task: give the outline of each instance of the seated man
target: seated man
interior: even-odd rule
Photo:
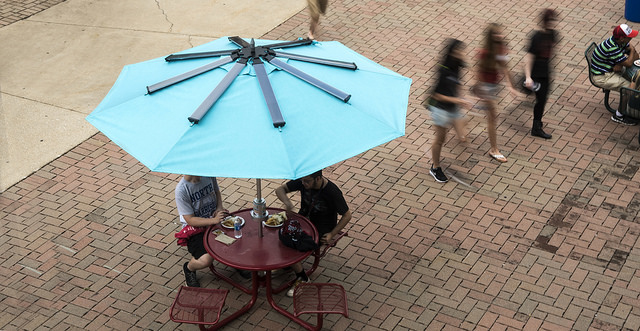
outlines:
[[[609,90],[619,91],[620,87],[627,86],[635,90],[638,74],[631,78],[624,75],[626,69],[634,66],[633,62],[639,58],[638,54],[634,47],[630,45],[631,39],[638,35],[638,31],[631,29],[627,24],[621,24],[614,29],[611,37],[605,40],[594,50],[591,63],[590,71],[593,76],[592,78],[596,85]],[[638,124],[624,117],[621,113],[617,112],[610,118],[615,122],[630,125]]]
[[[287,193],[297,191],[301,191],[301,207],[299,213],[309,219],[314,225],[318,231],[320,236],[320,243],[325,244],[330,243],[333,237],[337,235],[346,225],[351,220],[351,213],[348,207],[341,191],[334,183],[322,176],[322,171],[320,170],[312,174],[296,180],[290,181],[276,189],[276,194],[279,200],[283,202],[287,211],[292,211],[294,207],[290,199],[288,198]],[[307,282],[308,278],[300,262],[291,266],[296,274],[297,280],[291,289],[287,292],[287,296],[292,297],[296,286],[302,282]],[[338,221],[338,214],[342,215]]]
[[[178,184],[175,190],[175,199],[183,229],[189,225],[195,228],[194,234],[186,238],[188,251],[193,255],[190,261],[184,263],[183,270],[186,280],[186,285],[192,287],[201,287],[196,277],[196,270],[207,268],[212,264],[213,258],[206,252],[203,239],[205,227],[222,222],[229,213],[222,205],[222,199],[219,187],[215,177],[202,177],[198,176],[184,175]],[[247,270],[237,270],[243,278],[248,278],[252,276]]]

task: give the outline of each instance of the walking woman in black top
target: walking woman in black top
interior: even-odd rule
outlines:
[[[470,109],[473,104],[459,97],[460,86],[459,75],[460,69],[465,66],[463,53],[464,45],[461,41],[455,39],[451,39],[448,44],[439,69],[437,85],[429,99],[429,103],[428,107],[431,112],[431,116],[435,125],[435,139],[432,146],[432,160],[433,164],[430,170],[430,174],[434,177],[437,182],[445,183],[449,180],[442,170],[440,163],[440,153],[449,127],[454,127],[460,141],[465,142],[466,140],[462,121],[461,120],[462,115],[459,111],[459,106],[463,106]]]

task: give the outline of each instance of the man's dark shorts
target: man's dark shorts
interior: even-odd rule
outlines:
[[[203,240],[205,232],[203,232],[190,237],[188,240],[187,246],[188,250],[192,255],[195,259],[198,259],[203,255],[207,253],[204,244]]]

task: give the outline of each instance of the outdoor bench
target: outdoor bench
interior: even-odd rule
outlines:
[[[619,111],[624,115],[635,119],[640,121],[640,90],[636,90],[625,87],[622,87],[620,91],[620,98]],[[640,131],[638,137],[638,141],[640,144]]]
[[[198,324],[201,330],[208,330],[207,325],[217,324],[228,293],[228,290],[181,286],[170,310],[170,319],[175,322],[181,323]]]
[[[317,324],[314,330],[321,330],[323,322],[323,314],[341,314],[348,318],[348,311],[346,293],[343,287],[339,284],[325,283],[302,283],[295,288],[293,299],[294,311],[294,315],[298,317],[303,314],[317,314]]]

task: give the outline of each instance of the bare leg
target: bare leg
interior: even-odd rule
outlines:
[[[291,266],[293,270],[295,273],[299,273],[303,271],[303,269],[302,264],[298,262],[299,263],[294,264]]]
[[[315,32],[319,23],[319,16],[312,16],[311,20],[310,27],[308,34],[308,38],[312,40],[315,40]]]
[[[458,119],[453,122],[453,126],[456,132],[456,134],[461,143],[465,143],[467,142],[465,129],[466,123],[467,122],[463,119]]]
[[[441,149],[446,136],[447,129],[445,127],[435,126],[435,139],[433,143],[431,151],[432,151],[432,156],[433,168],[437,168],[440,167],[440,159]]]
[[[189,262],[187,266],[187,267],[190,271],[194,271],[203,269],[208,267],[212,264],[213,260],[213,258],[208,254],[204,254],[198,259],[192,258]]]
[[[324,12],[321,1],[317,0],[307,0],[307,3],[311,19],[310,26],[308,34],[308,39],[315,40],[315,33],[317,29],[319,23],[320,15]]]
[[[496,129],[497,117],[497,113],[496,106],[494,101],[488,101],[487,104],[488,108],[487,113],[487,131],[488,131],[491,148],[489,152],[494,155],[500,153],[497,146],[497,133]]]

